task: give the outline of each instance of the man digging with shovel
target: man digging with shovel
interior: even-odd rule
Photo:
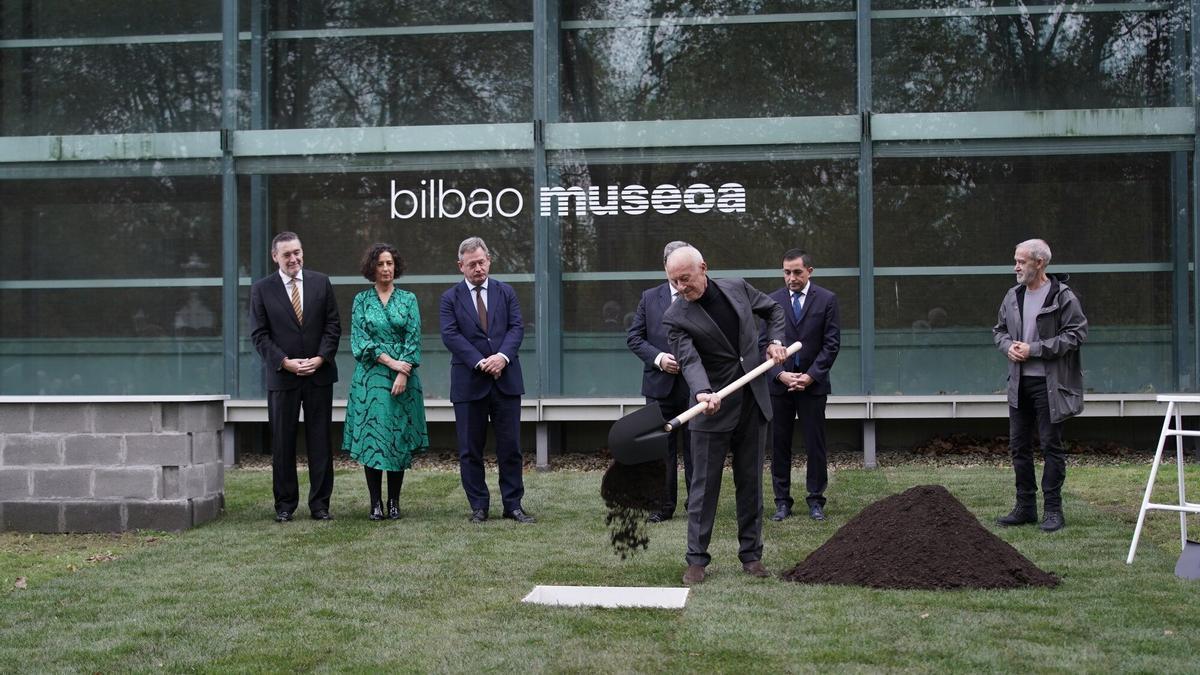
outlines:
[[[762,485],[764,453],[772,411],[766,381],[759,377],[723,400],[715,392],[765,361],[759,349],[759,319],[765,319],[769,343],[765,356],[780,365],[788,354],[782,343],[785,329],[783,308],[742,279],[708,279],[705,261],[698,250],[688,245],[671,253],[666,262],[667,277],[682,297],[663,316],[671,345],[694,400],[707,403],[704,414],[690,422],[693,468],[688,500],[687,567],[682,583],[689,585],[702,582],[711,556],[707,553],[717,508],[724,458],[732,451],[740,558],[744,572],[757,577],[769,576],[762,562]]]

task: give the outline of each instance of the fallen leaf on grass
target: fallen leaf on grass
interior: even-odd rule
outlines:
[[[23,590],[27,588],[27,581],[25,577],[17,577],[14,583],[14,589]]]
[[[927,612],[919,615],[920,620],[921,619],[927,619],[930,615],[931,614]]]
[[[72,564],[68,564],[66,567],[67,571],[72,572],[76,572],[78,568],[77,567],[76,565]]]
[[[159,539],[158,537],[149,537],[145,539],[145,543],[154,543],[160,540]]]
[[[1163,631],[1165,636],[1169,636],[1174,635],[1174,631],[1172,630],[1167,629]]]
[[[106,552],[94,554],[88,557],[85,561],[93,563],[108,562],[115,560],[116,558],[111,551],[106,551]]]

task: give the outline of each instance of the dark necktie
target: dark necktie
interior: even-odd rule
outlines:
[[[483,331],[486,333],[488,329],[487,310],[482,297],[482,293],[485,288],[481,285],[474,288],[476,295],[476,308],[479,315],[480,325]]]
[[[792,305],[795,321],[798,323],[803,316],[803,306],[802,301],[803,293],[794,293],[792,297]]]

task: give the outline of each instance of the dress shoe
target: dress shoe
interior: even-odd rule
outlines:
[[[503,514],[503,518],[514,520],[523,524],[532,524],[537,521],[530,515],[525,512],[520,508],[518,508],[511,511],[508,511]]]
[[[382,505],[380,502],[376,501],[371,503],[371,508],[368,517],[368,519],[372,521],[380,521],[384,519],[384,515]]]
[[[756,560],[744,563],[742,567],[744,572],[752,576],[760,578],[764,578],[769,576],[769,573],[761,561]]]
[[[389,499],[387,502],[387,510],[388,518],[393,520],[402,518],[401,516],[397,500]]]
[[[334,519],[331,514],[327,509],[318,509],[310,514],[311,519],[325,521]]]
[[[809,514],[811,519],[815,521],[824,521],[826,518],[822,506],[818,505],[813,505],[809,507]]]
[[[1035,508],[1028,508],[1017,506],[1009,514],[997,518],[996,521],[999,525],[1006,526],[1014,526],[1037,523],[1037,513]]]
[[[1065,520],[1061,511],[1045,511],[1043,520],[1040,525],[1040,529],[1046,532],[1053,532],[1062,529],[1065,525]]]
[[[682,577],[682,583],[688,586],[701,583],[705,578],[705,567],[701,565],[697,565],[693,564],[688,566]]]
[[[275,517],[275,522],[287,522],[293,520],[293,512],[286,510],[278,510]]]
[[[791,516],[791,507],[784,505],[780,505],[772,516],[769,519],[775,522],[779,522]]]
[[[469,519],[471,523],[482,523],[488,519],[488,512],[484,509],[474,509]]]
[[[647,522],[652,523],[660,523],[672,519],[673,515],[671,514],[666,514],[662,512],[654,512],[647,518]]]

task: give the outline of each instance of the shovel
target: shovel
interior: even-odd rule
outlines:
[[[664,420],[659,404],[650,404],[621,418],[611,427],[608,437],[608,447],[614,459],[623,464],[638,464],[665,458],[669,451],[668,441],[670,434],[687,422],[703,412],[708,404],[700,402],[669,421]],[[775,365],[773,361],[767,360],[717,392],[717,397],[722,400],[765,372]],[[787,357],[794,355],[802,346],[798,340],[786,349]]]
[[[1184,579],[1193,580],[1200,579],[1200,543],[1190,540],[1186,540],[1182,553],[1176,564],[1175,571],[1176,576]]]

